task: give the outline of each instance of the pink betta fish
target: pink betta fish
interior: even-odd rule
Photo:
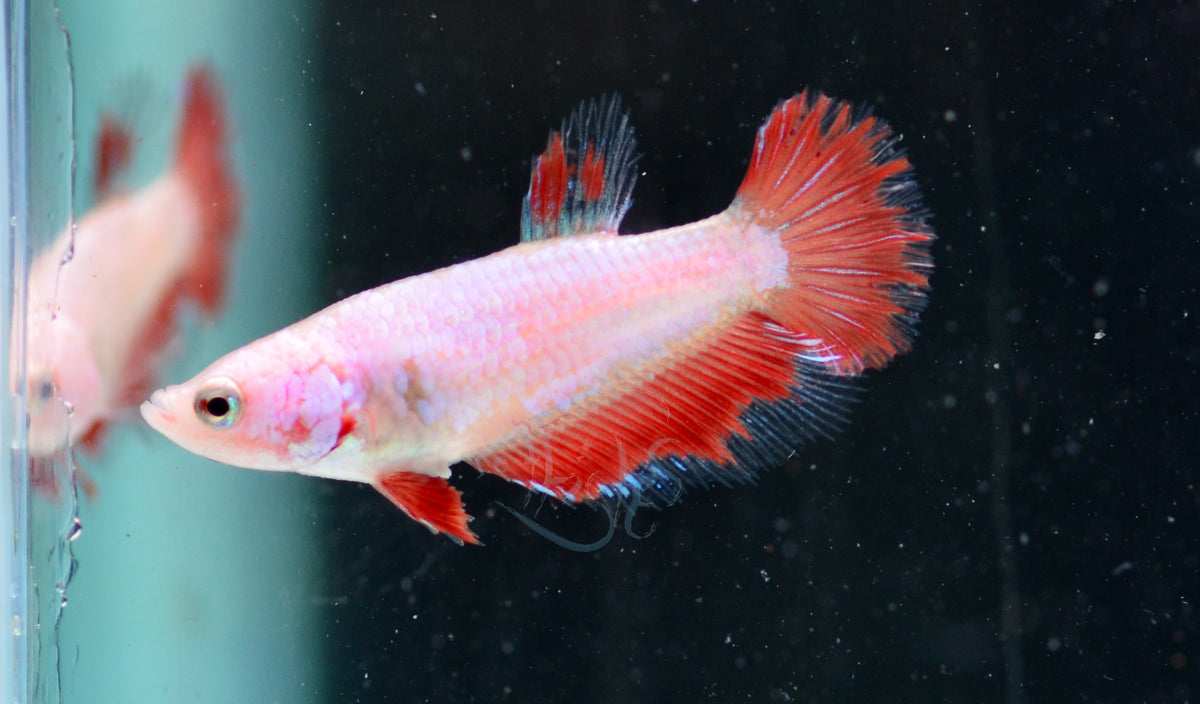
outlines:
[[[365,291],[223,357],[188,382],[157,391],[140,407],[147,423],[187,450],[222,463],[369,483],[414,519],[457,540],[476,544],[459,492],[448,483],[453,463],[462,461],[561,500],[670,503],[686,486],[743,481],[782,462],[804,437],[827,434],[842,414],[846,381],[908,349],[932,270],[929,229],[909,164],[887,124],[818,93],[807,91],[780,104],[759,131],[747,175],[728,210],[699,222],[634,236],[617,234],[636,178],[634,133],[616,97],[584,104],[572,114],[533,165],[519,244],[495,254]]]
[[[33,461],[34,483],[53,493],[58,483],[47,467],[54,457],[77,444],[94,447],[111,421],[131,412],[155,385],[154,372],[172,333],[175,309],[185,300],[195,301],[210,314],[219,304],[224,284],[226,260],[238,219],[238,191],[227,162],[225,119],[212,75],[199,67],[188,74],[182,115],[172,167],[152,183],[133,193],[115,193],[114,178],[129,164],[134,139],[126,126],[106,115],[97,141],[96,188],[99,204],[59,236],[31,265],[28,295],[28,355],[29,451]]]

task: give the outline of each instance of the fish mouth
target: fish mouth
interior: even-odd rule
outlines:
[[[169,400],[167,391],[163,388],[153,392],[150,399],[142,403],[140,407],[140,413],[149,425],[160,432],[169,424],[174,421],[174,415],[168,410]]]

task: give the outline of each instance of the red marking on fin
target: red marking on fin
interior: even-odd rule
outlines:
[[[442,478],[402,471],[380,475],[373,484],[375,488],[413,519],[426,525],[436,532],[445,533],[458,541],[478,545],[478,539],[467,527],[469,518],[464,509],[461,499],[461,494]]]
[[[896,146],[897,139],[885,122],[871,116],[854,117],[849,106],[821,94],[805,92],[780,104],[758,132],[750,165],[730,211],[780,233],[789,257],[790,285],[778,291],[765,313],[792,331],[818,338],[839,358],[827,363],[835,372],[850,374],[884,366],[891,357],[909,348],[916,317],[924,306],[924,295],[932,268],[929,248],[934,236],[926,224],[908,160]]]
[[[110,194],[117,176],[129,166],[132,158],[134,140],[131,129],[110,113],[105,113],[101,119],[100,131],[97,137],[95,159],[95,189],[99,198],[103,198]]]
[[[565,121],[562,129],[551,133],[546,148],[533,164],[530,187],[525,199],[522,221],[522,242],[597,232],[617,232],[620,223],[631,202],[631,195],[636,176],[635,138],[617,96],[597,100],[585,102]]]
[[[600,199],[603,193],[605,184],[604,171],[605,159],[603,155],[597,156],[595,152],[595,144],[588,143],[584,160],[579,175],[581,184],[583,188],[583,196],[586,201],[595,201]]]
[[[551,223],[556,224],[564,204],[570,168],[565,155],[561,133],[553,132],[550,137],[546,148],[542,155],[536,160],[531,178],[528,208],[535,222],[545,223],[548,227]]]
[[[667,457],[687,457],[729,466],[729,471],[739,472],[727,441],[733,436],[752,437],[742,421],[742,414],[753,401],[769,402],[787,398],[795,375],[794,358],[805,349],[805,340],[784,330],[759,313],[749,313],[677,354],[659,368],[638,370],[641,381],[602,401],[570,409],[482,456],[467,460],[479,469],[571,501],[599,498],[601,487],[619,484],[645,463]]]
[[[200,211],[203,253],[195,258],[195,266],[189,277],[191,293],[208,312],[215,311],[222,296],[228,251],[237,226],[239,207],[238,191],[228,160],[226,145],[226,120],[214,78],[206,68],[196,68],[189,72],[186,82],[186,98],[176,153],[176,168],[192,189]]]

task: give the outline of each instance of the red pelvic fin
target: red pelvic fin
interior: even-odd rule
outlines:
[[[750,312],[661,366],[636,372],[640,382],[601,400],[569,409],[512,438],[482,456],[468,459],[475,467],[570,502],[613,496],[617,487],[631,485],[651,492],[650,499],[669,500],[675,486],[686,484],[727,483],[747,479],[781,457],[806,435],[825,434],[840,412],[839,395],[818,376],[833,377],[818,369],[798,373],[796,358],[811,351],[812,341],[787,331],[760,314]],[[650,471],[662,473],[660,480],[642,482],[636,475]],[[803,410],[778,411],[779,403]],[[765,441],[771,448],[748,449]]]
[[[207,311],[213,311],[219,303],[223,289],[228,250],[236,230],[240,205],[237,187],[228,159],[226,118],[214,78],[208,69],[202,67],[190,70],[186,82],[185,102],[176,154],[176,168],[193,190],[199,208],[204,254],[197,258],[189,280],[194,296]]]
[[[467,527],[469,518],[464,509],[459,492],[451,486],[446,479],[404,471],[398,471],[380,475],[374,483],[375,488],[413,519],[425,525],[435,532],[445,533],[460,543],[479,544],[477,537]]]
[[[95,191],[97,200],[102,200],[112,194],[115,181],[129,166],[132,160],[134,140],[131,126],[120,121],[114,114],[107,112],[102,115],[100,129],[96,142],[95,165]]]
[[[108,430],[108,423],[104,420],[98,420],[78,439],[77,444],[84,448],[89,454],[98,454],[103,445],[104,438]]]
[[[749,168],[730,211],[779,233],[789,254],[790,286],[780,289],[765,313],[790,330],[822,340],[836,359],[827,361],[830,368],[846,375],[883,366],[895,355],[908,349],[916,319],[923,307],[932,265],[929,249],[933,238],[907,158],[897,146],[899,139],[883,121],[869,115],[855,115],[847,104],[807,91],[780,104],[758,132]]]
[[[29,458],[29,477],[31,486],[42,496],[55,500],[59,498],[61,490],[61,483],[58,476],[60,462],[52,455],[50,456]]]
[[[73,470],[78,487],[88,500],[95,500],[99,494],[97,484],[83,468],[67,461],[61,454],[41,457],[30,457],[28,464],[30,484],[38,494],[52,501],[57,502],[65,498],[62,494],[63,485],[58,476],[60,470],[67,475]]]
[[[534,161],[529,190],[524,201],[521,241],[533,241],[556,237],[598,232],[617,232],[621,220],[631,204],[631,196],[636,178],[635,136],[619,98],[613,95],[581,104],[564,123],[561,131],[552,132],[544,152]]]

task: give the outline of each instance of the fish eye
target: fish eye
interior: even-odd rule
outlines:
[[[34,381],[33,385],[36,398],[40,401],[48,401],[52,399],[55,393],[56,386],[52,375],[47,372],[37,377]]]
[[[231,380],[222,379],[213,382],[204,390],[197,395],[194,406],[198,418],[208,426],[218,429],[225,429],[235,424],[241,416],[243,403],[242,398],[237,386]]]

